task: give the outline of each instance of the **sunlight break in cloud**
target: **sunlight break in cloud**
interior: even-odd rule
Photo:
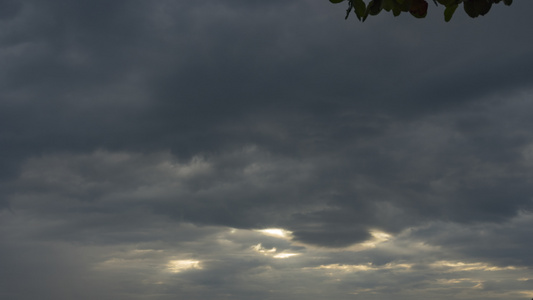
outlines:
[[[340,264],[336,264],[322,265],[311,269],[321,269],[348,272],[374,271],[377,270],[408,270],[412,268],[412,264],[399,264],[389,263],[382,266],[376,266],[371,263],[366,264],[350,265]]]
[[[274,253],[278,250],[275,247],[271,249],[267,249],[263,247],[261,243],[258,244],[251,247],[254,251],[265,254],[272,253]]]
[[[200,261],[194,260],[172,260],[167,263],[167,270],[168,270],[173,273],[177,273],[182,272],[186,270],[197,269],[202,269],[201,264],[200,266]]]
[[[277,253],[277,248],[268,249],[263,247],[261,243],[258,244],[251,247],[254,251],[255,251],[264,255],[268,256],[272,256],[273,258],[280,259],[284,259],[300,255],[300,253],[291,253],[283,252]]]
[[[533,290],[522,290],[524,291],[519,291],[519,294],[526,296],[524,297],[532,298],[533,296]]]
[[[371,249],[378,247],[378,245],[385,243],[394,239],[394,236],[385,232],[378,230],[371,230],[370,233],[372,237],[372,238],[368,240],[361,243],[355,244],[348,247],[342,249],[342,251],[350,250],[351,251],[357,251],[355,252]]]
[[[292,238],[292,232],[284,229],[278,228],[267,228],[269,229],[254,230],[268,236],[284,239],[286,239],[288,240]]]
[[[273,258],[282,259],[288,258],[300,255],[299,253],[280,253],[275,255],[274,254]]]
[[[466,263],[462,262],[444,261],[438,261],[430,265],[433,267],[440,268],[449,268],[451,272],[458,271],[473,271],[475,270],[488,271],[515,270],[519,268],[513,266],[501,267],[491,266],[485,263]]]

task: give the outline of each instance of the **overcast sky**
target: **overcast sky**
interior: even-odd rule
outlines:
[[[431,4],[426,20],[383,13],[360,24],[354,15],[344,21],[346,3],[334,5],[325,0],[166,0],[148,1],[126,0],[0,0],[0,298],[12,300],[167,300],[171,299],[300,300],[415,300],[532,299],[533,290],[533,0],[518,0],[511,6],[495,5],[487,16],[471,20],[460,8],[450,23],[444,23],[443,8]]]

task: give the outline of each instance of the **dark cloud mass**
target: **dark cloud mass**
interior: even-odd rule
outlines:
[[[344,6],[322,1],[39,1],[0,0],[0,298],[18,300],[41,299],[359,299],[363,300],[402,299],[527,299],[533,297],[532,249],[533,207],[533,46],[530,1],[517,1],[511,6],[498,5],[486,16],[472,20],[460,11],[449,24],[442,21],[442,7],[433,7],[425,20],[381,14],[360,24],[344,17]]]

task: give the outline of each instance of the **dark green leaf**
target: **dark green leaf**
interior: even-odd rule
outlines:
[[[354,10],[355,13],[359,20],[361,20],[365,15],[366,8],[366,4],[362,1],[364,0],[353,0],[352,2]]]
[[[454,4],[454,5],[447,6],[444,12],[445,20],[447,22],[449,22],[451,19],[454,13],[458,7],[458,4]]]

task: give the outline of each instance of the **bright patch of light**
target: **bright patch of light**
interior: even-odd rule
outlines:
[[[483,284],[483,282],[477,279],[467,278],[457,278],[453,279],[439,279],[435,281],[439,284],[445,285],[456,284],[466,284],[464,283],[471,284],[476,284],[471,288],[482,288]]]
[[[369,271],[382,270],[407,270],[411,269],[412,265],[410,264],[393,264],[391,263],[380,266],[376,266],[370,263],[366,264],[352,265],[336,264],[322,265],[313,269],[323,269],[332,271],[355,272]]]
[[[167,268],[170,272],[177,273],[187,270],[196,269],[202,269],[201,264],[200,266],[200,261],[194,260],[172,260],[167,263]]]
[[[292,232],[284,229],[276,228],[270,228],[268,229],[254,230],[268,236],[270,236],[283,239],[290,239],[291,235],[292,237]]]
[[[358,289],[351,293],[348,294],[357,295],[363,293],[370,293],[374,291],[373,289],[366,288],[364,289]]]
[[[383,243],[391,239],[393,237],[389,234],[381,231],[376,230],[374,230],[369,233],[371,234],[373,238],[372,239],[361,244],[363,246],[364,246],[368,248],[374,248],[379,244]]]
[[[385,243],[393,238],[393,236],[387,233],[377,230],[373,230],[369,232],[372,236],[373,237],[369,240],[365,241],[365,242],[353,245],[347,248],[347,250],[355,251],[359,251],[376,248],[379,244]]]
[[[371,264],[359,265],[347,265],[335,264],[331,264],[329,265],[322,265],[317,268],[320,269],[332,270],[345,271],[365,271],[372,270],[373,268]]]
[[[274,247],[270,249],[264,248],[260,242],[259,244],[252,246],[251,249],[266,256],[270,256],[277,259],[284,259],[300,255],[299,253],[289,253],[283,252],[277,253],[277,249]]]
[[[253,250],[257,252],[266,254],[270,253],[274,253],[278,250],[275,247],[271,249],[267,249],[263,247],[261,243],[258,244],[251,247]]]
[[[533,290],[523,290],[519,292],[521,294],[525,296],[525,297],[532,298],[533,296]]]
[[[279,259],[291,258],[290,257],[301,255],[297,253],[280,253],[275,255],[272,257]]]
[[[447,268],[451,271],[474,271],[478,270],[483,271],[494,271],[511,270],[515,270],[518,268],[513,266],[501,267],[491,266],[485,263],[466,263],[462,262],[444,261],[439,261],[431,264],[432,267],[441,268]]]
[[[472,288],[477,289],[483,289],[483,282],[479,282]]]
[[[369,233],[373,236],[374,239],[373,239],[376,243],[380,243],[385,242],[391,239],[392,237],[393,236],[389,234],[378,230],[373,230]]]

